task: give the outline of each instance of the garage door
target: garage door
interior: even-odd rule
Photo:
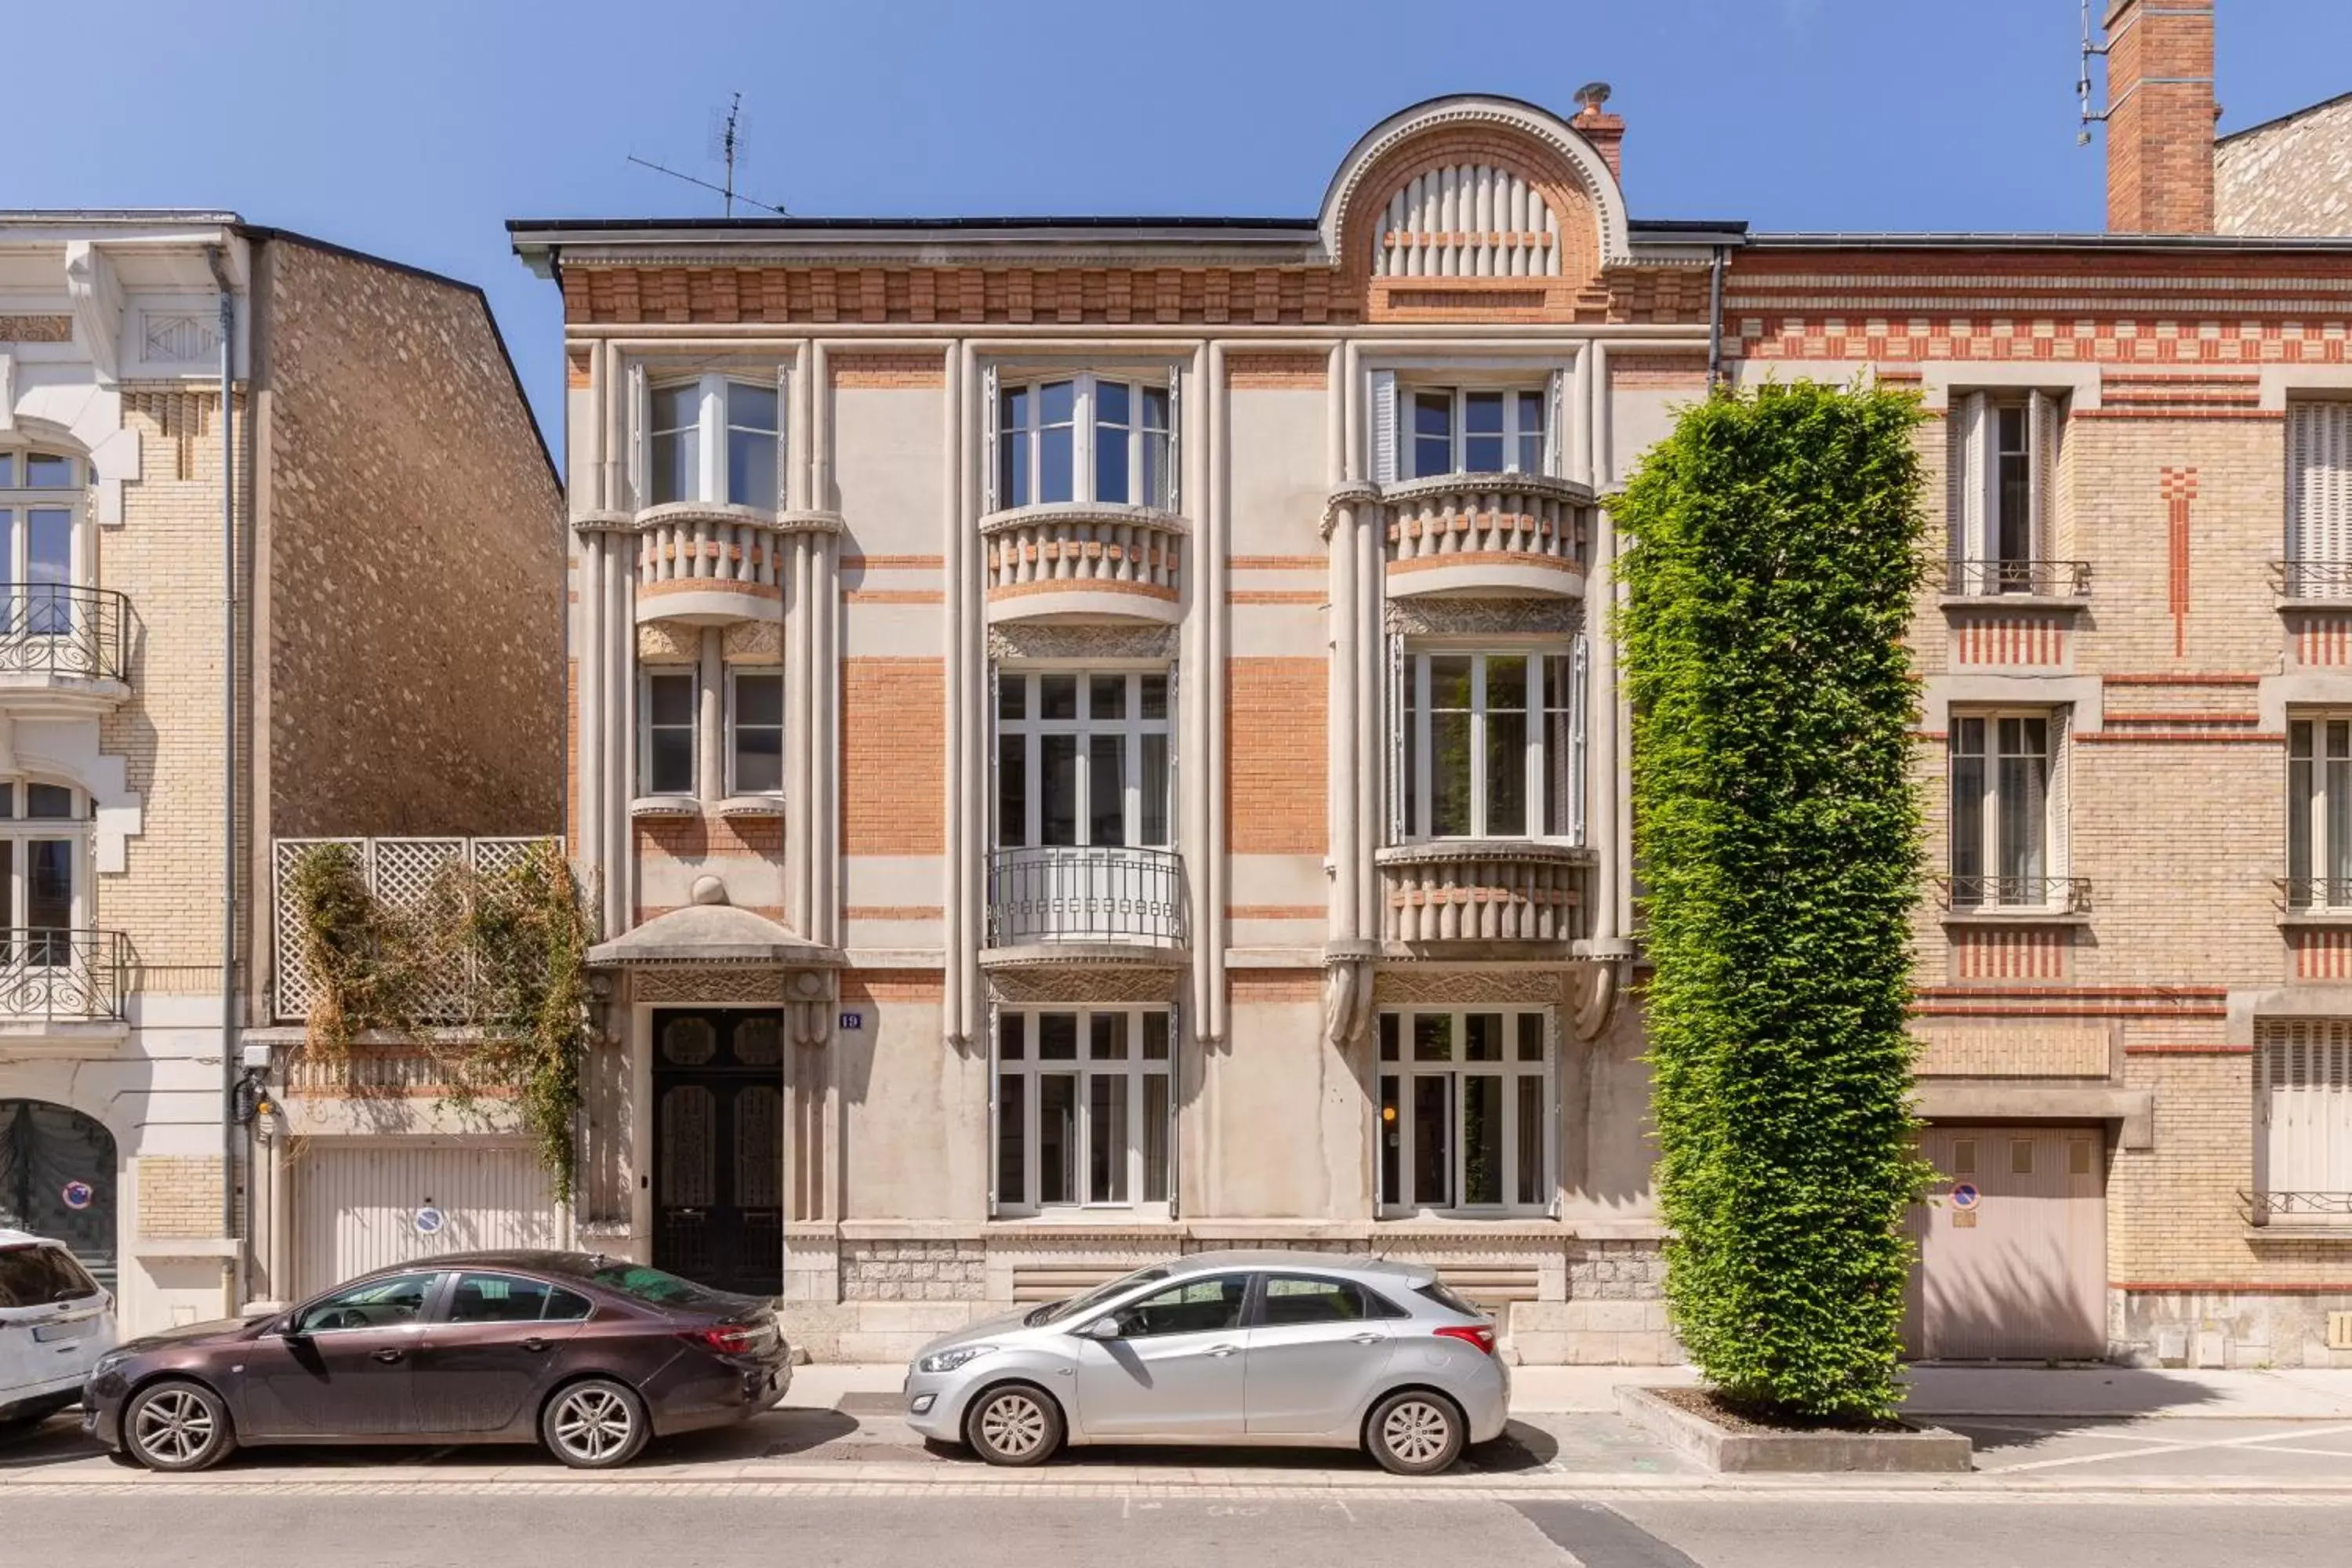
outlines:
[[[1945,1177],[1932,1188],[1936,1202],[1913,1208],[1909,1228],[1920,1249],[1912,1280],[1905,1333],[1906,1352],[1921,1359],[2096,1359],[2105,1354],[2105,1142],[2101,1128],[2026,1125],[1931,1126],[1922,1135],[1922,1154]]]
[[[366,1270],[445,1253],[509,1247],[551,1247],[561,1245],[562,1225],[547,1173],[530,1146],[493,1141],[433,1142],[414,1139],[379,1141],[310,1139],[296,1143],[290,1156],[297,1291],[305,1296]],[[431,1236],[419,1232],[418,1211],[436,1210],[443,1223]]]

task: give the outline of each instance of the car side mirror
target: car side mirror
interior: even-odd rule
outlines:
[[[296,1315],[289,1312],[273,1324],[270,1331],[289,1342],[299,1342],[307,1340],[309,1336],[299,1328]]]
[[[1115,1341],[1121,1337],[1122,1331],[1120,1324],[1115,1316],[1107,1315],[1091,1322],[1079,1331],[1085,1337],[1098,1341]]]

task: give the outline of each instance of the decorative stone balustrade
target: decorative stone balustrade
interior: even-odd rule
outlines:
[[[1386,591],[1391,597],[1439,594],[1581,597],[1587,568],[1591,493],[1585,487],[1562,479],[1530,474],[1457,474],[1383,485],[1381,495],[1387,510]]]
[[[1087,503],[1052,503],[999,512],[982,520],[988,617],[992,621],[1051,617],[1141,620],[1172,625],[1181,616],[1182,553],[1186,527],[1181,518],[1154,509]]]
[[[1584,890],[1594,858],[1591,849],[1523,840],[1443,840],[1381,849],[1375,857],[1382,881],[1383,939],[1415,947],[1433,943],[1566,943],[1580,934]]]
[[[678,503],[653,508],[637,515],[637,621],[674,620],[707,624],[775,616],[781,612],[782,569],[782,532],[773,515],[752,508],[703,503]]]

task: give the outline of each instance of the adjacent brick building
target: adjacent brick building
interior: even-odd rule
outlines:
[[[293,1031],[270,1031],[272,842],[279,837],[549,832],[561,820],[561,490],[481,294],[467,285],[213,212],[0,212],[0,1221],[64,1235],[115,1284],[131,1330],[213,1316],[288,1288],[293,1179],[283,1117],[236,1122],[226,1089],[249,1066],[262,1092],[284,1079]],[[224,458],[236,462],[236,734],[225,735]],[[237,786],[233,1072],[224,1073],[225,771]],[[234,419],[225,429],[221,399],[223,296],[228,304]]]
[[[2352,1295],[2352,371],[2344,359],[2352,241],[2217,236],[2210,5],[2111,5],[2110,232],[2075,237],[1780,235],[1628,216],[1621,121],[1594,93],[1572,119],[1496,97],[1444,98],[1392,115],[1349,150],[1311,219],[519,221],[515,245],[564,295],[572,532],[572,847],[603,889],[606,992],[575,1232],[600,1247],[780,1296],[819,1354],[898,1354],[928,1332],[1181,1248],[1285,1243],[1420,1257],[1507,1312],[1512,1347],[1529,1361],[1664,1354],[1620,705],[1607,616],[1617,550],[1608,500],[1685,402],[1722,380],[1871,377],[1922,394],[1940,563],[1916,621],[1937,897],[1918,918],[1921,1105],[1945,1189],[1922,1209],[1914,1346],[1923,1354],[2317,1363]],[[2224,179],[2220,213],[2270,212],[2250,176]]]

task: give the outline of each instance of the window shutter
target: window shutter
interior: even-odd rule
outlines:
[[[1412,739],[1406,732],[1404,681],[1408,677],[1408,665],[1403,637],[1392,634],[1389,638],[1388,700],[1387,796],[1388,844],[1403,843],[1410,826],[1404,821],[1406,768],[1412,765],[1410,752]]]
[[[1168,510],[1175,513],[1181,513],[1182,441],[1180,415],[1182,367],[1181,363],[1171,362],[1168,367],[1168,471],[1167,475]]]
[[[2032,559],[2043,560],[2055,553],[2052,544],[2052,500],[2055,493],[2055,467],[2058,437],[2057,398],[2038,389],[2031,395],[2028,412],[2030,552]]]
[[[983,451],[982,461],[983,471],[982,512],[986,515],[998,510],[997,493],[999,481],[999,405],[997,367],[992,363],[982,370],[982,385]]]
[[[1991,443],[1989,437],[1990,406],[1985,394],[1969,394],[1960,402],[1952,437],[1948,526],[1951,559],[1956,563],[1979,562],[1987,558],[1988,502],[1990,498]]]
[[[2299,404],[2292,410],[2290,421],[2290,502],[2293,522],[2287,549],[2291,561],[2334,564],[2352,562],[2352,405],[2314,401]]]
[[[1370,377],[1370,475],[1375,483],[1393,482],[1399,476],[1398,434],[1395,376],[1391,371],[1375,371]]]
[[[640,363],[630,366],[627,387],[625,474],[628,495],[626,510],[641,510],[644,505],[646,467],[647,461],[646,424],[648,411],[648,395],[646,367]]]
[[[776,378],[776,463],[775,467],[777,493],[773,503],[779,514],[788,509],[790,489],[790,405],[789,387],[791,370],[788,364],[779,363]],[[812,497],[812,505],[821,505],[822,498]]]
[[[2053,710],[2048,731],[2048,740],[2051,751],[2047,803],[2048,867],[2051,877],[2063,878],[2071,875],[2069,765],[2072,709],[2061,708]]]
[[[1181,737],[1182,731],[1180,682],[1181,661],[1171,659],[1168,671],[1168,793],[1169,833],[1171,847],[1181,850],[1184,847],[1181,748]]]
[[[1572,645],[1570,664],[1570,690],[1569,695],[1571,755],[1570,787],[1570,818],[1568,834],[1572,844],[1581,847],[1587,843],[1588,800],[1589,716],[1588,707],[1590,641],[1580,631]]]
[[[1566,394],[1569,378],[1567,371],[1555,368],[1548,376],[1544,473],[1556,478],[1566,473]]]

